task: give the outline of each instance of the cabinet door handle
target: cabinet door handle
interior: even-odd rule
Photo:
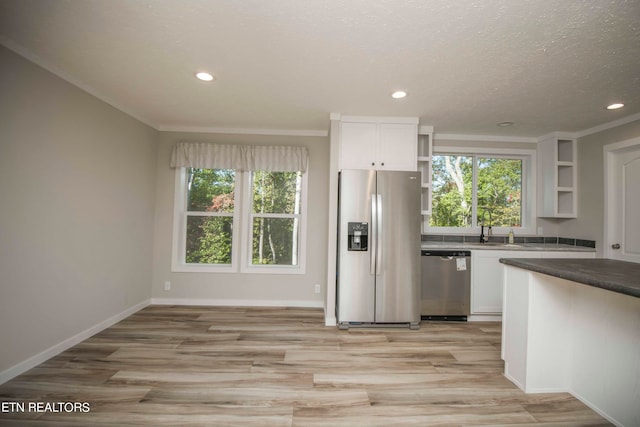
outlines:
[[[374,166],[375,166],[375,162],[372,162],[371,165]]]
[[[614,244],[613,245],[612,243],[611,248],[616,250],[621,248],[621,245],[618,243]]]

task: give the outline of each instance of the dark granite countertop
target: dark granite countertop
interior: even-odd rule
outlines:
[[[557,277],[640,298],[640,263],[636,263],[600,258],[592,259],[540,258],[502,258],[498,261],[504,264],[513,266]]]
[[[569,252],[595,252],[596,248],[559,244],[529,243],[508,244],[502,243],[493,243],[481,244],[478,242],[473,243],[467,242],[422,242],[421,247],[422,250],[480,250],[523,251],[546,251]]]

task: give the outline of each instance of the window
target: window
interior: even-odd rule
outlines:
[[[454,227],[472,227],[472,192],[473,158],[459,155],[433,155],[433,190],[432,211],[429,226]]]
[[[185,252],[184,263],[191,264],[232,265],[232,251],[234,216],[235,170],[223,169],[206,169],[186,168],[185,172],[187,176],[186,183],[186,225]]]
[[[208,169],[185,167],[177,169],[174,223],[174,245],[172,265],[173,271],[304,273],[303,240],[303,216],[305,203],[306,174],[300,171],[292,172],[242,171],[231,169]]]
[[[433,193],[432,198],[432,212],[428,222],[428,228],[434,231],[473,233],[479,232],[480,224],[491,225],[496,234],[506,234],[512,227],[516,232],[533,233],[534,224],[535,194],[533,170],[534,154],[528,150],[513,150],[518,153],[466,153],[460,152],[440,153],[433,155],[432,174]]]
[[[522,159],[477,157],[477,195],[478,213],[477,224],[485,220],[482,216],[486,212],[491,214],[491,224],[495,227],[522,227],[522,165]]]
[[[302,172],[271,172],[257,171],[252,173],[251,186],[251,206],[250,221],[252,233],[251,238],[251,246],[252,250],[251,265],[285,265],[296,266],[299,262],[299,245],[302,180]]]

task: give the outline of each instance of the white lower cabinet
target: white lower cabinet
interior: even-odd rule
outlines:
[[[478,250],[474,250],[471,257],[471,294],[470,309],[471,315],[501,315],[503,304],[503,289],[504,265],[499,262],[499,258],[595,258],[595,252],[530,251]]]
[[[499,258],[541,258],[541,252],[535,251],[511,251],[489,250],[472,251],[471,264],[471,295],[470,310],[472,315],[477,314],[490,314],[492,315],[501,314],[503,301],[502,295],[503,279],[504,271],[503,264],[499,263]]]

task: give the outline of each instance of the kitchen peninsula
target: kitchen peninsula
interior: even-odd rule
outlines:
[[[640,264],[606,259],[519,259],[503,258],[499,261],[505,265],[503,312],[503,338],[502,357],[505,362],[505,376],[527,393],[568,392],[617,425],[625,426],[640,425],[640,308]]]

